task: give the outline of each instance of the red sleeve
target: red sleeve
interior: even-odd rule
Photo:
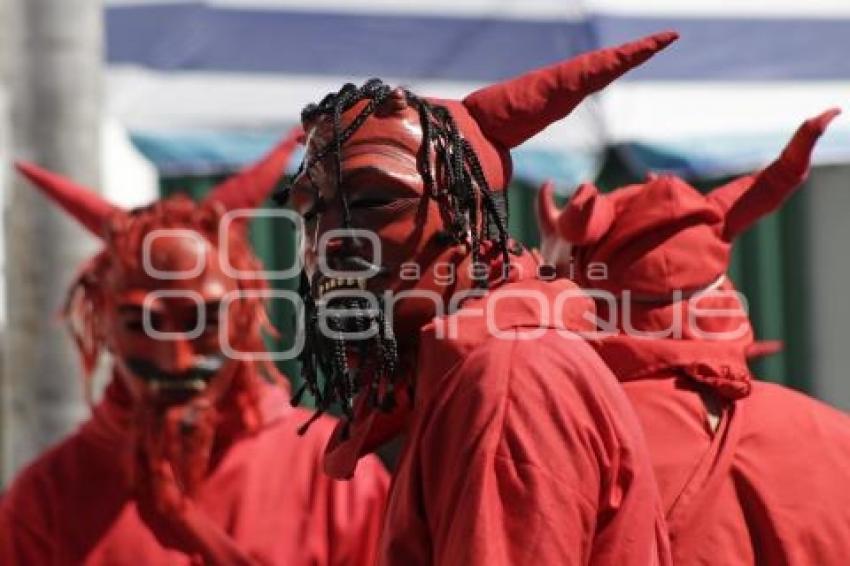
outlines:
[[[423,504],[432,540],[432,563],[449,566],[494,566],[520,564],[584,565],[589,563],[645,566],[654,562],[658,502],[648,461],[643,462],[644,470],[636,474],[631,450],[644,447],[625,446],[616,410],[630,410],[620,388],[608,370],[586,344],[564,340],[553,333],[537,341],[509,341],[492,339],[477,349],[443,383],[438,400],[423,426],[419,452]]]
[[[22,481],[23,478],[16,481],[0,501],[0,565],[37,564],[50,564],[53,560],[53,546],[45,525],[39,524],[37,517],[49,514],[47,509],[36,510],[38,495],[31,489],[38,485],[34,482]]]
[[[350,480],[342,481],[326,478],[332,485],[328,488],[332,491],[328,512],[330,565],[347,566],[371,566],[375,563],[378,543],[382,526],[389,484],[389,474],[376,456],[367,456],[358,464],[356,472]]]

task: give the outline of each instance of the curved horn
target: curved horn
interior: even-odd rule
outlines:
[[[583,183],[575,192],[566,206],[562,211],[558,221],[558,228],[563,238],[576,245],[583,245],[596,243],[608,232],[614,220],[614,212],[612,202],[604,195],[599,193],[596,187],[589,183]]]
[[[550,124],[565,117],[589,95],[601,89],[631,69],[641,64],[678,38],[678,34],[671,31],[656,34],[616,47],[589,52],[572,59],[528,73],[507,81],[486,87],[467,96],[462,102],[488,138],[508,149],[516,147],[541,131]]]
[[[217,202],[222,204],[226,211],[259,207],[270,194],[282,176],[292,154],[299,143],[303,142],[303,130],[299,126],[292,129],[284,139],[280,142],[259,161],[249,166],[215,186],[206,198],[204,202]]]
[[[747,359],[752,359],[770,356],[780,352],[784,350],[784,342],[780,340],[762,340],[754,342],[747,347],[745,353]]]
[[[554,185],[552,181],[546,181],[541,187],[538,194],[537,207],[538,224],[541,231],[541,235],[550,235],[555,233],[557,228],[558,219],[560,212],[555,203],[554,198]]]
[[[104,237],[107,218],[121,209],[104,200],[96,191],[75,183],[65,177],[25,161],[15,161],[16,169],[47,196],[71,215],[93,234],[100,238]]]
[[[709,198],[721,207],[725,214],[723,237],[728,241],[732,240],[763,216],[777,209],[802,183],[808,175],[811,157],[815,144],[830,123],[841,111],[837,108],[833,108],[815,117],[805,121],[798,129],[779,157],[767,167],[755,175],[739,179],[712,192]]]

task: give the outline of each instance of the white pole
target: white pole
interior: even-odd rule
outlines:
[[[8,33],[10,28],[8,0],[0,0],[0,210],[5,210],[6,196],[8,192],[8,178],[10,159],[10,148],[11,122],[9,114],[9,51],[10,46]],[[5,467],[5,431],[8,427],[5,419],[7,403],[6,382],[3,377],[2,358],[2,349],[0,349],[0,490],[3,484],[3,471]],[[0,341],[3,340],[6,324],[5,282],[4,278],[5,268],[5,251],[3,217],[0,215]]]
[[[34,456],[69,432],[87,412],[82,400],[79,364],[76,353],[57,315],[62,307],[65,293],[79,263],[93,251],[95,243],[73,220],[66,217],[32,188],[16,177],[5,200],[5,270],[7,323],[4,335],[3,377],[5,381],[5,409],[2,415],[3,447],[3,477],[6,481]],[[4,34],[9,52],[7,75],[12,94],[12,144],[14,156],[29,159],[92,187],[99,186],[99,133],[102,94],[103,36],[102,6],[100,0],[8,0]]]

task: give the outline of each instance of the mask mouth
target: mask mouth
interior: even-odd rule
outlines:
[[[358,290],[365,291],[367,287],[367,278],[363,277],[350,278],[322,277],[321,276],[314,285],[313,296],[320,300],[328,293],[332,291]]]
[[[348,421],[353,419],[353,400],[365,387],[371,406],[388,411],[394,407],[393,381],[398,365],[398,356],[396,340],[381,297],[366,288],[366,278],[328,278],[318,273],[308,285],[306,275],[302,280],[302,295],[304,302],[304,321],[305,345],[300,356],[305,385],[293,396],[293,404],[298,404],[304,391],[309,391],[316,401],[316,416],[337,406]],[[302,428],[302,433],[314,419],[310,419]]]
[[[124,363],[134,375],[144,381],[150,390],[157,395],[184,397],[190,397],[205,391],[213,377],[220,372],[226,361],[224,354],[197,357],[193,366],[185,371],[176,373],[164,370],[151,361],[139,358],[126,359]]]

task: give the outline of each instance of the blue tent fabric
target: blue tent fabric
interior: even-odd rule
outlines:
[[[422,10],[367,10],[356,0],[335,9],[318,9],[308,2],[253,7],[200,1],[125,3],[108,6],[106,13],[106,52],[110,67],[141,69],[148,73],[200,81],[207,76],[279,78],[284,93],[292,82],[313,80],[337,83],[377,76],[411,81],[424,88],[437,84],[484,84],[599,47],[619,43],[663,29],[675,28],[683,37],[663,54],[627,74],[615,85],[646,85],[673,93],[689,84],[721,85],[727,98],[714,111],[735,103],[735,88],[758,84],[828,85],[850,80],[850,59],[845,54],[846,38],[850,36],[850,17],[709,16],[654,13],[650,15],[593,12],[593,6],[570,17],[549,18],[491,14],[484,11],[464,15],[427,13]],[[765,125],[755,119],[741,132],[658,137],[659,127],[650,121],[635,129],[595,142],[597,147],[576,150],[558,141],[516,152],[516,175],[533,183],[552,177],[561,186],[572,186],[595,175],[605,143],[620,147],[634,171],[665,170],[693,178],[738,173],[766,163],[792,131],[773,131],[777,124]],[[166,176],[226,172],[259,156],[277,135],[261,128],[249,131],[210,124],[205,127],[148,128],[145,124],[132,127],[134,143]],[[818,156],[829,161],[850,161],[850,130],[837,123],[819,143]],[[677,98],[677,123],[711,119],[697,101]],[[778,107],[776,113],[796,120],[800,112],[821,111],[823,106],[799,108]],[[638,102],[620,102],[628,112],[656,101],[640,97]],[[298,107],[273,122],[277,126],[297,119]],[[574,7],[576,2],[564,2],[564,14]],[[623,112],[608,125],[622,124]],[[836,93],[836,101],[847,100],[847,93]],[[316,99],[327,88],[317,86]]]
[[[485,16],[460,18],[435,15],[388,14],[310,11],[306,1],[304,10],[219,7],[195,2],[111,6],[107,12],[107,56],[109,64],[132,64],[163,71],[206,71],[369,76],[376,74],[434,79],[499,80],[604,45],[617,44],[664,29],[677,29],[683,36],[676,46],[679,57],[661,58],[628,74],[623,80],[830,80],[850,78],[850,60],[845,55],[846,39],[850,33],[850,18],[768,18],[644,17],[591,14],[579,21],[546,21]]]
[[[225,8],[195,4],[157,4],[138,6],[117,6],[107,11],[107,57],[110,64],[136,64],[162,71],[199,70],[203,71],[367,76],[380,75],[435,79],[490,80],[506,78],[538,66],[545,65],[593,48],[587,22],[521,21],[492,18],[459,18],[413,15],[389,15]],[[308,44],[310,56],[305,56],[304,49]]]
[[[285,133],[284,131],[245,131],[233,132],[211,131],[168,133],[137,132],[131,133],[131,140],[143,155],[154,164],[162,177],[175,177],[193,175],[201,176],[228,173],[258,159],[274,145]],[[290,169],[294,171],[295,164],[300,160],[297,153],[290,162]]]

